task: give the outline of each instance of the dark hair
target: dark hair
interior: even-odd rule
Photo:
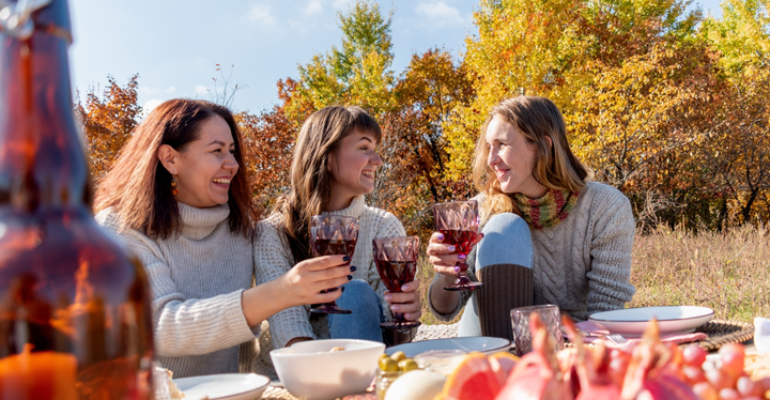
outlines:
[[[352,133],[354,129],[373,134],[377,142],[381,141],[382,134],[379,125],[367,112],[358,107],[329,106],[317,111],[308,117],[301,129],[292,158],[291,177],[291,191],[278,200],[274,210],[282,215],[282,224],[290,246],[295,263],[310,258],[309,227],[312,216],[321,214],[331,196],[332,175],[327,169],[329,157],[338,150],[343,139]]]
[[[235,149],[234,156],[239,166],[239,170],[230,183],[228,203],[230,207],[229,224],[231,231],[250,236],[260,215],[251,199],[248,171],[244,162],[242,137],[231,112],[225,107],[206,101],[182,99],[173,99],[165,102],[155,108],[135,130],[111,168],[99,184],[96,194],[96,213],[109,207],[119,216],[121,229],[133,229],[141,231],[152,238],[167,238],[178,231],[180,224],[178,205],[171,191],[172,176],[159,161],[157,154],[160,146],[166,144],[178,151],[184,151],[190,143],[200,138],[200,128],[203,123],[214,116],[219,116],[227,123],[233,136]]]

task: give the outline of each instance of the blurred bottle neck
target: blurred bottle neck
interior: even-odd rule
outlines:
[[[0,207],[11,207],[20,211],[35,212],[62,208],[83,207],[90,208],[91,190],[88,171],[82,142],[74,119],[68,60],[69,32],[69,19],[66,0],[53,0],[51,4],[33,14],[34,30],[29,38],[21,39],[6,32],[0,33]]]

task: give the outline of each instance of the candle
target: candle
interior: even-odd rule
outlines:
[[[29,400],[45,400],[49,399],[66,400],[77,400],[76,384],[77,360],[74,355],[49,351],[33,352],[31,344],[26,344],[22,353],[0,359],[0,399]]]

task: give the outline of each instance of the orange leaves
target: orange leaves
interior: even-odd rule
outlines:
[[[137,104],[138,96],[138,75],[133,75],[125,86],[121,87],[112,76],[108,76],[108,85],[100,95],[95,88],[91,87],[86,96],[84,104],[79,101],[75,108],[75,112],[82,123],[89,151],[89,165],[96,182],[108,168],[138,122],[142,107]]]

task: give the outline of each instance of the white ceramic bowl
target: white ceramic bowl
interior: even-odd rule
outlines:
[[[332,339],[330,340],[316,340],[297,343],[290,347],[271,351],[270,355],[281,383],[293,396],[307,400],[320,400],[335,399],[347,395],[365,392],[376,374],[378,358],[384,352],[385,344],[373,341],[346,339]],[[345,351],[330,352],[334,347],[344,347]]]

